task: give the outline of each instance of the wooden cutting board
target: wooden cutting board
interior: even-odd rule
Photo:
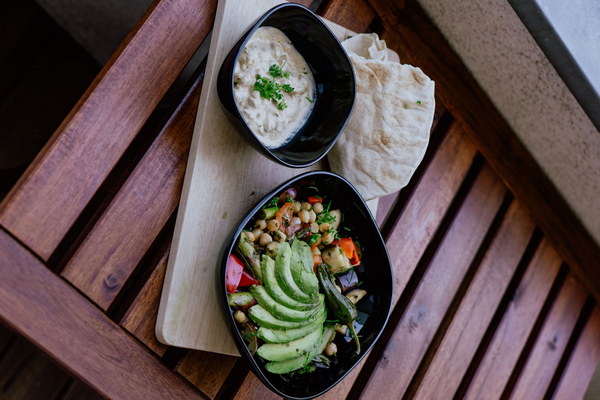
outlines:
[[[287,168],[268,160],[248,145],[230,124],[219,101],[216,90],[217,73],[225,57],[244,32],[265,12],[283,1],[271,0],[219,0],[201,95],[168,265],[165,278],[156,326],[156,335],[160,342],[170,345],[239,356],[220,306],[220,258],[226,241],[243,217],[265,194],[286,180],[308,170],[323,169],[321,164],[305,169]],[[327,22],[338,39],[343,40],[352,32],[332,23]]]

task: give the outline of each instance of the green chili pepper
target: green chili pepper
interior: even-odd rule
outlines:
[[[328,309],[333,315],[334,318],[339,319],[340,323],[347,325],[353,337],[357,347],[356,354],[360,354],[360,342],[354,327],[354,322],[358,315],[356,307],[351,301],[336,289],[335,284],[332,277],[328,271],[326,265],[322,263],[317,266],[317,276],[322,290],[325,296]]]

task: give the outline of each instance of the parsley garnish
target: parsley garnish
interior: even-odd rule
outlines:
[[[275,64],[273,64],[269,69],[269,74],[274,77],[280,77],[289,78],[291,72],[287,71],[283,71],[283,66],[281,67]]]
[[[277,197],[273,197],[263,208],[263,209],[277,207],[279,199],[279,197],[275,196]]]
[[[305,97],[307,101],[310,101],[308,102],[313,103],[314,101],[314,99],[310,99],[309,97]]]
[[[422,104],[421,100],[417,100],[416,103],[418,104]]]
[[[289,106],[287,104],[283,98],[282,90],[287,93],[291,93],[296,89],[288,84],[281,84],[272,79],[281,77],[285,78],[289,78],[290,74],[289,71],[283,71],[283,67],[273,64],[269,69],[269,73],[273,78],[264,77],[259,74],[256,75],[256,81],[254,85],[254,90],[259,91],[261,97],[271,101],[276,104],[279,110],[283,110]]]
[[[324,322],[331,323],[337,323],[341,321],[339,319],[335,319],[333,320],[327,320]]]

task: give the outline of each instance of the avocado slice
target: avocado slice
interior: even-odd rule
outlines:
[[[276,278],[275,271],[275,261],[270,257],[264,254],[261,261],[262,273],[265,288],[268,294],[279,303],[296,310],[303,310],[314,309],[318,304],[317,302],[311,303],[304,303],[296,300],[286,294],[281,288]]]
[[[277,300],[271,297],[263,286],[258,285],[250,288],[250,291],[257,302],[274,316],[284,321],[305,321],[311,317],[318,310],[317,308],[303,311],[293,309],[278,303]]]
[[[312,322],[304,326],[298,328],[281,330],[262,327],[259,328],[257,332],[257,336],[264,341],[268,343],[286,343],[297,339],[307,335],[307,334],[321,326],[325,321],[327,317],[327,313],[324,309],[318,317]]]
[[[332,339],[333,335],[335,334],[334,325],[324,325],[323,332],[320,342],[318,342],[309,354],[285,361],[273,361],[266,364],[265,367],[268,371],[274,374],[285,374],[302,368],[309,364],[314,357],[322,353],[327,345]]]
[[[318,308],[319,311],[315,312],[308,320],[302,321],[283,321],[279,319],[272,314],[259,304],[252,306],[249,310],[249,317],[260,326],[263,327],[281,330],[299,328],[311,323],[320,316],[325,307],[324,296],[320,294],[320,300]]]
[[[291,263],[292,253],[290,245],[286,242],[282,242],[278,253],[277,254],[275,262],[275,270],[276,278],[281,288],[287,295],[300,302],[307,303],[314,303],[315,298],[303,292],[294,281],[291,270]]]
[[[257,349],[257,354],[264,359],[270,361],[284,361],[308,355],[321,343],[323,328],[320,326],[309,334],[299,339],[286,343],[270,343],[264,344]]]
[[[308,244],[303,241],[296,239],[294,239],[291,246],[291,258],[290,269],[294,280],[297,285],[303,292],[311,297],[315,297],[317,295],[319,288],[319,283],[313,268],[314,265],[312,252]]]

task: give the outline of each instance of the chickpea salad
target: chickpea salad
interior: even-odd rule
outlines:
[[[228,300],[233,316],[250,353],[264,361],[266,370],[274,374],[307,373],[330,367],[338,352],[339,340],[353,340],[357,356],[361,350],[361,344],[355,328],[358,312],[355,305],[368,294],[361,286],[355,269],[361,268],[362,249],[351,229],[344,226],[344,215],[325,194],[298,198],[298,191],[293,186],[269,201],[256,215],[238,237],[232,253],[228,258],[225,279]]]

